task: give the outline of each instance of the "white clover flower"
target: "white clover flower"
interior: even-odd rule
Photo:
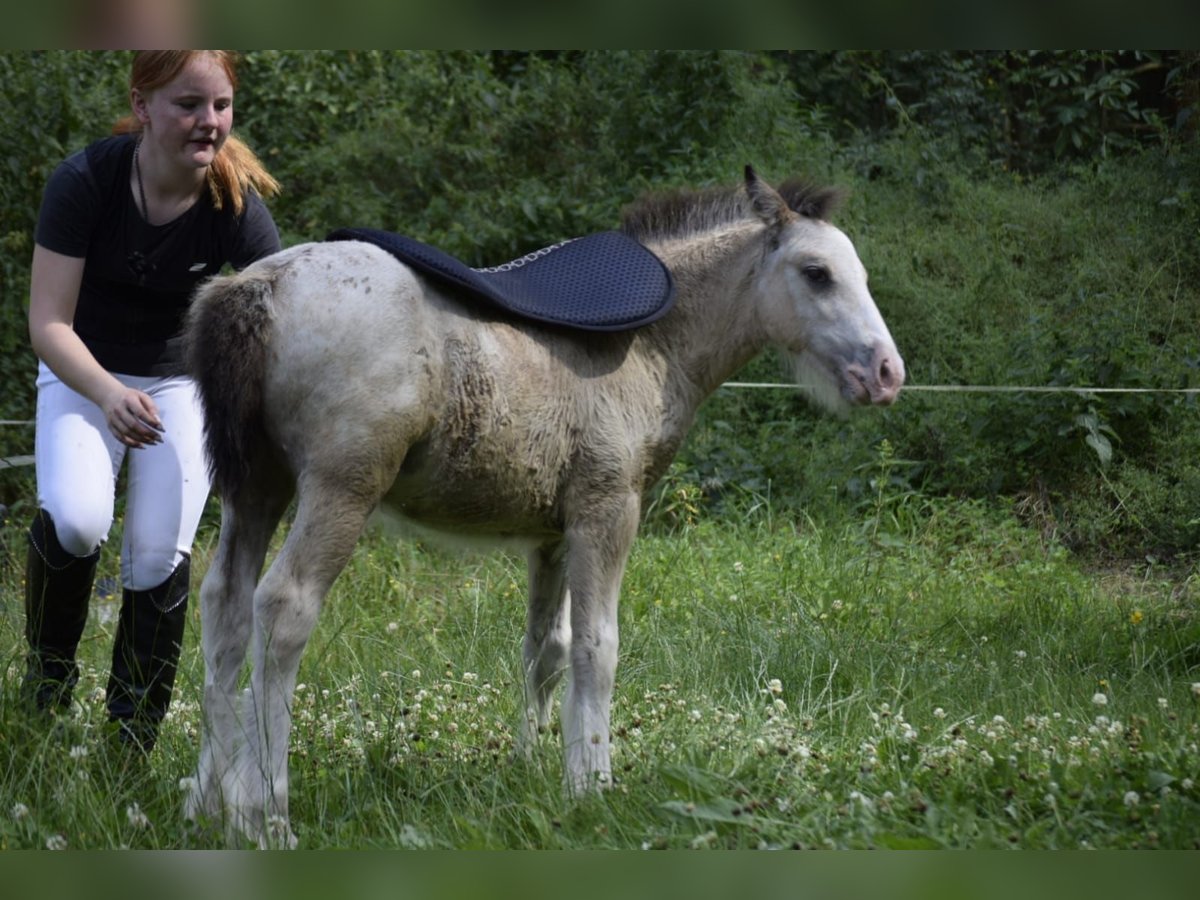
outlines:
[[[1097,706],[1104,706],[1108,704],[1108,696],[1102,692],[1096,692],[1092,698],[1092,703]]]
[[[941,707],[936,707],[933,711],[933,716],[938,719],[943,719],[947,716],[945,710]]]
[[[776,678],[777,679],[772,679],[768,682],[767,689],[773,694],[782,694],[783,688],[781,680]]]
[[[1200,682],[1193,682],[1190,686],[1191,691],[1194,696],[1200,697]]]
[[[733,569],[735,573],[741,574],[744,570],[744,564],[740,561],[735,561],[733,564]]]
[[[420,679],[422,673],[420,669],[415,669],[410,673],[410,677],[414,679]]]
[[[1167,698],[1163,697],[1158,697],[1157,700],[1157,705],[1162,709],[1166,709],[1170,706]]]
[[[995,762],[994,758],[985,750],[981,750],[979,758],[985,767],[992,767]]]
[[[1016,650],[1015,653],[1015,657],[1019,660],[1024,660],[1027,656],[1026,651],[1022,650]]]
[[[67,841],[61,834],[54,834],[47,838],[45,844],[46,850],[65,850],[67,847]]]
[[[780,699],[776,699],[773,703],[775,711],[781,713],[787,711],[787,706],[786,702]]]
[[[903,732],[902,733],[902,738],[907,742],[912,742],[916,740],[918,736],[918,731],[912,726],[906,723],[905,723]]]
[[[392,634],[396,633],[399,629],[399,623],[394,621],[387,622],[386,629],[387,633]]]
[[[839,599],[832,602],[831,607],[834,611],[841,611],[844,607],[843,601]]]
[[[1132,790],[1125,793],[1123,800],[1124,805],[1132,809],[1138,805],[1140,801],[1140,795],[1135,791]]]
[[[14,820],[19,821],[25,818],[29,815],[29,808],[23,803],[17,802],[11,808],[11,815]]]
[[[142,829],[147,828],[150,824],[149,819],[141,809],[138,803],[134,802],[127,807],[126,812],[126,816],[131,826],[137,829]]]
[[[78,760],[86,758],[89,752],[87,747],[83,745],[75,745],[70,748],[69,753],[71,759]]]

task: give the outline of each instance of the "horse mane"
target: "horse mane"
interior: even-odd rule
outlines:
[[[621,232],[638,240],[687,236],[753,218],[754,214],[743,185],[657,191],[643,195],[625,207],[621,213]],[[841,200],[844,193],[839,189],[792,178],[780,185],[778,191],[793,211],[806,218],[826,220]]]

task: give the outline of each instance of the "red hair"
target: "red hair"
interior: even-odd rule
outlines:
[[[213,204],[219,210],[227,197],[232,202],[235,213],[240,214],[244,208],[246,191],[251,189],[265,198],[279,193],[280,185],[249,147],[231,133],[209,167],[207,178]],[[208,55],[222,67],[233,88],[237,87],[236,57],[233,52],[221,50],[164,50],[160,51],[139,51],[135,54],[130,73],[130,88],[147,95],[173,81],[195,57]],[[113,134],[141,133],[142,126],[137,118],[131,115],[122,118],[113,127]]]

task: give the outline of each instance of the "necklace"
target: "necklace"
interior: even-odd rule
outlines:
[[[143,216],[147,225],[151,224],[140,165],[140,150],[142,139],[143,138],[139,137],[135,146],[134,159],[134,167],[142,210]]]
[[[133,249],[128,255],[126,261],[131,272],[136,277],[138,285],[145,285],[147,276],[156,269],[154,264],[149,261],[145,253],[139,249]],[[135,146],[133,163],[144,219],[149,226],[149,213],[144,189],[139,157],[141,142],[141,137],[139,137]]]

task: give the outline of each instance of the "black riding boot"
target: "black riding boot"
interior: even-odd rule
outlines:
[[[113,653],[112,668],[107,693],[107,703],[110,720],[118,724],[118,737],[123,743],[135,745],[147,752],[154,748],[160,724],[169,708],[185,624],[189,588],[190,560],[186,557],[160,586],[144,591],[124,590]]]
[[[78,675],[75,655],[85,624],[100,551],[85,557],[75,557],[60,546],[52,516],[39,508],[30,526],[26,574],[25,609],[26,619],[25,632],[28,645],[27,666],[22,692],[39,710],[69,706]]]

